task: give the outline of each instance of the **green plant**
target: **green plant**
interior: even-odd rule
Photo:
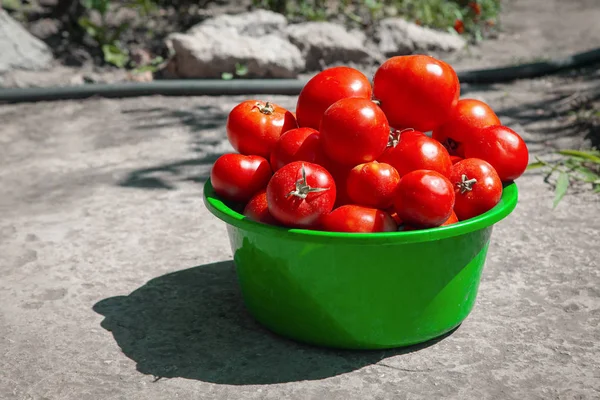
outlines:
[[[555,186],[555,196],[553,204],[554,209],[558,205],[570,187],[576,183],[591,184],[592,190],[596,193],[600,193],[600,151],[596,150],[583,151],[566,149],[555,152],[562,157],[551,161],[536,157],[536,162],[532,163],[528,166],[528,170],[542,168],[546,169],[545,181],[551,183]]]
[[[122,44],[120,39],[125,31],[129,28],[129,24],[123,23],[115,27],[108,25],[107,16],[111,8],[111,0],[80,0],[82,5],[88,13],[78,19],[78,23],[83,30],[93,39],[97,42],[102,51],[104,61],[120,68],[124,68],[130,63],[130,57],[127,48]],[[125,2],[120,2],[115,6],[134,8],[142,15],[147,15],[156,9],[156,3],[152,0],[130,0]],[[99,15],[100,21],[99,23],[94,22],[90,16],[91,11],[95,11]]]

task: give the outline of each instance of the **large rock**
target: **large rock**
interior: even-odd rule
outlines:
[[[254,37],[262,36],[268,34],[281,31],[287,26],[287,19],[281,14],[266,10],[261,9],[250,12],[233,15],[225,14],[212,18],[206,20],[190,29],[189,33],[193,33],[198,30],[200,30],[207,26],[218,28],[234,28],[236,32],[242,35],[248,35]]]
[[[325,65],[336,63],[352,63],[350,62],[363,63],[367,62],[371,59],[371,55],[365,44],[366,39],[364,35],[349,32],[342,26],[337,24],[326,22],[307,22],[288,26],[285,31],[290,41],[301,49],[302,53],[306,60],[306,68],[309,70],[319,70]]]
[[[175,54],[174,59],[176,75],[182,78],[219,78],[223,72],[234,72],[237,64],[241,64],[247,67],[247,77],[288,78],[295,78],[304,68],[305,64],[299,49],[288,41],[274,34],[265,35],[259,38],[240,34],[232,27],[217,27],[208,25],[194,28],[192,32],[185,34],[175,34],[170,36],[169,41]]]
[[[453,51],[461,49],[466,46],[466,41],[459,36],[448,33],[425,28],[400,18],[387,18],[380,21],[377,31],[377,36],[379,44],[379,49],[385,56],[389,57],[397,55],[402,55],[411,54],[417,51]]]
[[[51,50],[41,41],[33,36],[18,23],[9,16],[4,10],[0,9],[0,74],[14,69],[35,70],[45,69],[49,67],[53,58]]]

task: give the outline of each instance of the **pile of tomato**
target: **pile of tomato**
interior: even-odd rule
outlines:
[[[301,90],[294,113],[276,104],[255,100],[244,101],[231,110],[226,125],[228,139],[237,153],[224,154],[214,163],[211,173],[211,183],[217,195],[248,218],[262,223],[288,227],[341,232],[384,232],[431,228],[473,218],[493,208],[501,199],[504,184],[513,181],[525,171],[529,158],[526,144],[518,134],[502,124],[492,109],[484,102],[473,99],[460,99],[459,80],[451,65],[426,55],[391,57],[378,68],[371,83],[361,71],[343,66],[326,69],[314,76]]]

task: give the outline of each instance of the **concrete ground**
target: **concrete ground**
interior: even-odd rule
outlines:
[[[539,174],[528,173],[518,180],[521,195],[517,210],[495,228],[476,305],[466,322],[442,340],[407,349],[369,352],[331,351],[298,344],[270,334],[255,323],[246,312],[240,298],[224,224],[207,212],[202,201],[202,186],[217,155],[230,149],[225,139],[224,122],[228,111],[245,97],[199,98],[150,97],[124,100],[94,100],[0,106],[0,349],[0,399],[40,400],[255,399],[600,399],[600,200],[587,191],[569,193],[555,210],[550,209],[554,193]],[[466,89],[464,93],[490,102],[505,123],[523,133],[533,153],[540,154],[555,146],[579,146],[583,141],[580,135],[571,136],[554,111],[569,93],[580,93],[596,80],[561,77]],[[283,106],[294,107],[294,97],[272,97]]]

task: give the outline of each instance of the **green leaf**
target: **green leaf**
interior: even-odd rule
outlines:
[[[247,75],[248,71],[248,67],[246,65],[238,63],[236,63],[235,68],[235,74],[238,76],[243,76]]]
[[[586,181],[591,182],[595,182],[599,180],[600,180],[600,175],[599,175],[595,172],[583,166],[580,166],[575,168],[576,171],[584,177],[585,177]]]
[[[562,155],[569,156],[579,157],[587,160],[596,163],[600,164],[600,157],[594,154],[594,152],[581,151],[575,150],[559,150],[558,153]]]
[[[221,75],[221,79],[224,80],[229,80],[233,79],[234,75],[231,73],[227,72],[223,72]]]
[[[527,170],[531,170],[540,168],[545,166],[546,165],[545,163],[541,161],[537,161],[532,163],[527,166]]]
[[[562,199],[566,193],[569,185],[569,178],[567,172],[560,172],[556,185],[555,192],[555,196],[553,204],[553,209],[557,206]]]
[[[127,51],[121,48],[115,44],[106,44],[102,46],[103,53],[105,62],[112,64],[120,68],[124,68],[129,61],[129,55]]]

